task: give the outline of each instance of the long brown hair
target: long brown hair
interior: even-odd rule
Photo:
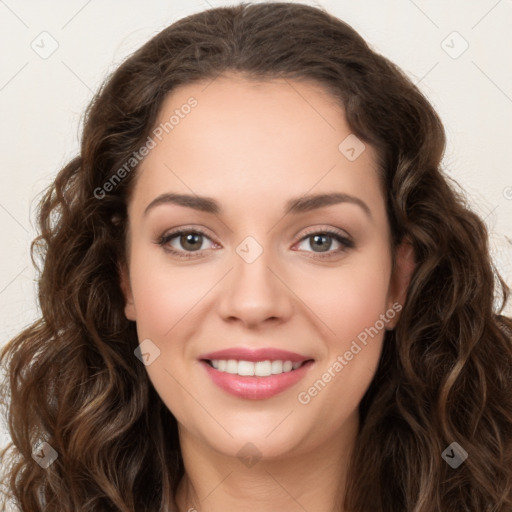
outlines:
[[[343,106],[352,132],[379,151],[380,171],[395,248],[406,236],[413,246],[417,263],[396,330],[387,332],[378,370],[360,405],[361,426],[350,467],[345,506],[347,511],[423,512],[454,511],[504,512],[512,510],[512,321],[501,315],[509,292],[489,258],[488,238],[484,223],[469,209],[462,193],[442,172],[440,165],[446,144],[442,123],[425,97],[398,67],[372,50],[350,26],[319,8],[293,3],[261,3],[211,9],[177,21],[137,50],[107,80],[86,111],[80,154],[64,167],[41,199],[38,214],[40,234],[31,244],[32,257],[40,272],[38,294],[42,317],[25,329],[3,349],[0,361],[7,374],[2,392],[12,443],[1,453],[6,485],[22,511],[98,512],[102,511],[143,512],[178,510],[173,496],[184,472],[175,419],[151,385],[145,367],[133,356],[138,343],[135,323],[126,320],[118,270],[125,261],[126,208],[138,166],[119,171],[147,141],[165,96],[178,85],[214,79],[222,72],[235,71],[255,80],[282,77],[319,82]],[[31,455],[35,446],[46,441],[59,455],[49,467],[43,469]],[[456,441],[469,456],[456,470],[443,459],[442,452]]]

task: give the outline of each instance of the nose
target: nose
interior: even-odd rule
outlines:
[[[265,323],[280,323],[286,321],[291,315],[293,311],[293,292],[286,283],[286,277],[282,271],[282,267],[276,259],[270,257],[270,251],[265,250],[254,259],[248,257],[241,251],[234,254],[233,261],[233,268],[223,281],[218,306],[218,312],[223,319],[232,323],[238,322],[249,328],[253,328]],[[251,252],[255,250],[254,246],[250,248]]]

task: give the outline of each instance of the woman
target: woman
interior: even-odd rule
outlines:
[[[38,292],[43,317],[11,341],[0,357],[9,377],[3,390],[14,447],[3,455],[8,484],[22,511],[217,511],[221,510],[398,511],[478,510],[498,512],[512,510],[512,321],[500,315],[509,291],[491,263],[485,227],[439,169],[446,141],[441,121],[427,100],[395,65],[373,52],[352,27],[316,8],[288,2],[212,9],[183,19],[162,31],[123,63],[102,88],[88,109],[80,155],[62,169],[40,204],[40,235],[32,245],[44,257]],[[500,311],[493,310],[495,275],[503,297]]]

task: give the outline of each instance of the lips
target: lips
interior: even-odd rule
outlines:
[[[297,384],[306,374],[315,361],[311,358],[297,353],[272,348],[250,349],[242,347],[237,347],[203,354],[199,358],[202,366],[214,384],[227,393],[245,399],[266,399],[276,395]],[[237,362],[245,367],[256,367],[260,365],[267,367],[267,371],[263,377],[252,373],[246,374],[241,371],[232,374],[223,362],[231,365]],[[282,361],[286,362],[281,369],[277,368],[277,374],[268,372],[269,365],[280,367]]]

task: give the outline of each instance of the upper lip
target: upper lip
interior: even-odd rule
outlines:
[[[199,359],[210,360],[227,360],[231,359],[236,360],[241,360],[255,362],[268,360],[272,361],[277,360],[297,362],[303,362],[312,359],[312,358],[297,353],[274,348],[264,348],[254,349],[242,347],[234,347],[200,355]]]

